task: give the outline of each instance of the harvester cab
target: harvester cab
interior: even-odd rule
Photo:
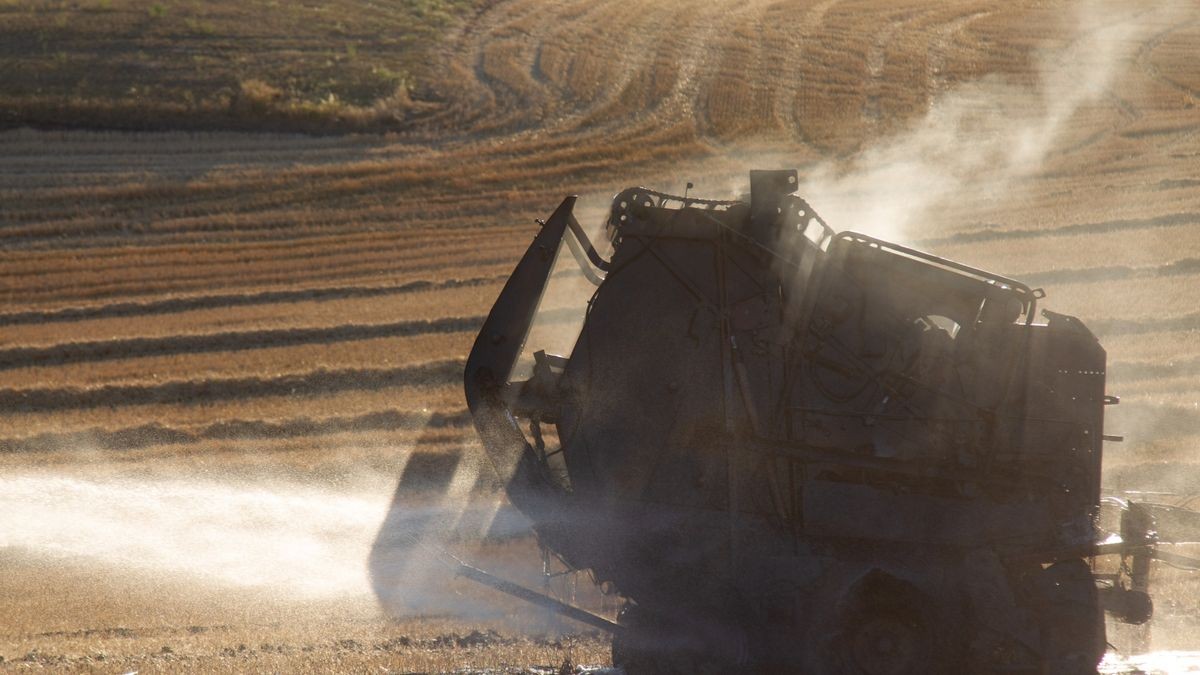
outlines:
[[[544,224],[507,282],[475,342],[465,370],[466,398],[485,449],[506,482],[509,500],[530,518],[540,541],[572,568],[585,570],[627,599],[614,634],[613,661],[629,673],[720,672],[887,673],[1094,672],[1105,650],[1104,608],[1132,623],[1149,619],[1149,559],[1161,556],[1152,513],[1122,501],[1105,503],[1122,514],[1120,533],[1098,530],[1104,409],[1106,352],[1078,318],[1036,310],[1043,293],[1014,280],[854,232],[835,233],[798,195],[796,171],[753,171],[749,199],[708,201],[631,187],[614,197],[601,250],[586,237],[568,197]],[[551,283],[565,276],[589,284],[591,298],[573,315],[543,305]],[[570,326],[561,354],[545,352],[534,320]],[[1097,556],[1112,554],[1127,562],[1102,575],[1091,567]],[[567,272],[555,264],[568,254],[574,260]],[[516,368],[527,350],[533,363]]]

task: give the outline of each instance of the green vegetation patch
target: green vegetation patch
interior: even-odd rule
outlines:
[[[23,125],[123,128],[247,128],[322,131],[396,128],[430,104],[422,100],[432,96],[434,54],[446,36],[481,0],[0,0],[0,127]]]

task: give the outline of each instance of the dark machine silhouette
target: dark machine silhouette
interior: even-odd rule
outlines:
[[[627,600],[615,625],[596,616],[592,624],[614,632],[613,660],[628,673],[784,672],[868,675],[931,673],[1094,673],[1105,651],[1105,610],[1122,622],[1141,623],[1151,618],[1150,560],[1167,557],[1175,565],[1198,563],[1160,549],[1165,542],[1200,538],[1200,519],[1193,513],[1101,495],[1104,408],[1118,401],[1105,393],[1106,351],[1078,318],[1036,309],[1044,294],[1020,282],[854,232],[835,233],[798,195],[796,171],[753,171],[746,199],[710,201],[631,187],[614,197],[601,251],[594,247],[573,215],[574,197],[566,199],[543,226],[501,292],[474,345],[464,373],[467,401],[483,444],[507,482],[508,499],[530,519],[542,545]],[[582,274],[595,286],[570,353],[554,354],[526,342],[535,320],[556,321],[561,311],[538,307],[551,282]],[[1170,516],[1174,535],[1164,538],[1155,521]],[[564,273],[556,264],[568,251],[577,263]]]

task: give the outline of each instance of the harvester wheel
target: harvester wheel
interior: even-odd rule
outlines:
[[[881,577],[866,581],[847,601],[839,618],[839,628],[833,644],[833,672],[839,675],[926,675],[953,672],[950,668],[954,650],[951,634],[956,631],[937,631],[930,617],[929,601],[911,586]]]

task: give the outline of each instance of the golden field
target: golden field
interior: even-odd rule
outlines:
[[[1046,288],[1048,309],[1077,315],[1098,333],[1110,356],[1109,391],[1122,397],[1107,426],[1126,440],[1105,450],[1110,487],[1200,495],[1200,12],[1190,0],[1151,8],[1117,3],[831,0],[689,2],[508,0],[450,7],[417,42],[406,42],[389,3],[335,1],[310,17],[292,3],[244,3],[234,12],[205,17],[202,3],[57,3],[55,13],[40,17],[23,2],[0,3],[0,15],[41,24],[64,45],[81,44],[137,18],[144,69],[82,47],[21,56],[10,44],[0,70],[43,85],[43,93],[0,83],[0,109],[23,123],[68,111],[72,127],[87,124],[72,96],[106,110],[98,127],[169,111],[153,128],[222,128],[188,121],[233,103],[242,80],[259,79],[284,90],[297,107],[321,101],[315,70],[368,79],[371,66],[414,71],[413,102],[380,133],[315,136],[225,131],[0,130],[0,495],[1,668],[95,671],[417,672],[605,663],[604,639],[569,627],[564,637],[489,592],[454,587],[500,609],[472,620],[429,616],[388,619],[363,578],[371,545],[412,457],[460,457],[442,493],[411,497],[452,513],[453,547],[535,583],[540,561],[529,542],[472,545],[459,503],[494,503],[497,489],[477,450],[461,394],[460,368],[479,324],[537,226],[567,193],[580,194],[580,219],[598,226],[610,195],[631,184],[722,198],[746,189],[747,168],[799,167],[804,195],[835,229],[871,232]],[[182,531],[210,534],[220,550],[221,520],[205,497],[255,492],[266,521],[240,511],[234,530],[278,578],[208,575],[200,563],[230,566],[232,558],[189,556]],[[94,67],[130,73],[128,85],[68,84],[45,73]],[[264,32],[244,35],[292,59],[254,67],[252,43],[222,44],[221,37],[249,24]],[[212,70],[187,54],[178,31],[191,31],[210,58],[246,58],[246,67]],[[299,108],[274,103],[248,126],[294,130]],[[256,548],[256,532],[284,547],[290,522],[312,540],[309,553]],[[325,589],[295,589],[344,563],[358,576]],[[1162,610],[1167,624],[1195,610],[1194,598],[1175,595]],[[64,524],[59,540],[34,524],[40,504]],[[393,93],[379,88],[354,104],[364,111]],[[144,81],[157,86],[135,100],[121,92]],[[209,491],[173,499],[190,481]],[[208,92],[189,110],[183,90]],[[311,565],[296,560],[314,552],[333,556]],[[270,32],[293,34],[298,46],[275,41]],[[359,40],[351,57],[338,30]]]

